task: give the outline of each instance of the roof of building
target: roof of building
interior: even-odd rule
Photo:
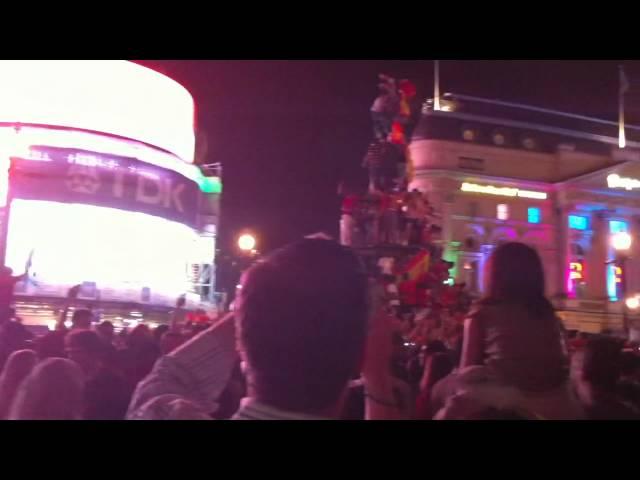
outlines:
[[[412,134],[412,140],[437,139],[484,144],[496,147],[511,148],[550,153],[562,149],[566,149],[604,155],[610,155],[612,147],[618,147],[618,124],[611,121],[531,106],[458,94],[446,94],[441,101],[441,109],[434,112],[431,99],[425,103],[421,117]],[[628,148],[640,149],[640,126],[626,124],[625,132]]]

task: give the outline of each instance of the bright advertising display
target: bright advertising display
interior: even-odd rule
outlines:
[[[87,285],[85,297],[106,301],[122,301],[172,306],[176,298],[189,290],[188,266],[201,238],[197,231],[186,225],[151,215],[83,204],[69,204],[47,201],[14,199],[8,231],[6,264],[16,272],[22,272],[30,262],[28,281],[18,286],[19,295],[64,297],[69,287],[79,284]]]
[[[86,296],[101,300],[137,302],[171,306],[177,297],[189,291],[189,266],[197,261],[193,257],[198,250],[201,237],[196,228],[199,188],[196,182],[170,170],[143,163],[136,159],[66,148],[40,147],[31,147],[31,159],[12,158],[9,173],[11,211],[8,225],[6,263],[16,272],[22,272],[29,264],[29,281],[19,286],[18,294],[38,296],[65,296],[68,288],[77,284],[85,285]]]

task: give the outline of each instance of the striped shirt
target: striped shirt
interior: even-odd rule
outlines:
[[[232,420],[327,420],[327,418],[295,412],[281,410],[267,405],[251,398],[246,398],[241,401],[240,410],[233,416]]]
[[[160,358],[149,375],[137,385],[126,418],[155,418],[142,411],[154,404],[153,400],[160,396],[173,395],[181,397],[195,405],[203,412],[210,414],[218,409],[218,399],[228,382],[238,357],[236,352],[234,331],[231,325],[215,325],[198,335],[171,353]]]
[[[225,326],[214,325],[189,341],[173,352],[160,358],[156,363],[152,371],[137,387],[129,407],[127,420],[204,419],[218,409],[217,400],[226,386],[238,357],[236,352],[234,330]],[[321,417],[295,412],[284,411],[261,403],[251,398],[242,399],[240,408],[233,418],[235,420],[321,420]]]

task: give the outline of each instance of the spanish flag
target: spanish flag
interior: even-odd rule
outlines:
[[[401,278],[399,282],[399,294],[402,303],[406,305],[417,305],[424,306],[427,302],[427,293],[425,288],[419,287],[420,283],[426,279],[428,275],[430,260],[430,254],[426,251],[422,251],[412,258],[404,268],[400,272]]]
[[[427,250],[419,252],[415,257],[411,258],[402,272],[404,281],[419,281],[428,273],[430,264],[430,254]]]

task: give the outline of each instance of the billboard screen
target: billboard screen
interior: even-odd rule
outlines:
[[[7,244],[7,265],[17,273],[22,273],[31,258],[30,279],[17,287],[16,294],[39,296],[65,296],[69,287],[84,283],[86,296],[105,301],[128,301],[171,306],[179,296],[190,289],[189,268],[195,255],[201,255],[199,246],[202,240],[197,231],[185,224],[142,213],[84,204],[69,204],[45,200],[13,199],[9,221]]]
[[[146,213],[177,221],[196,227],[199,190],[198,183],[174,171],[149,164],[133,158],[105,154],[69,148],[31,146],[30,151],[31,159],[12,158],[9,181],[12,198],[90,204]]]

